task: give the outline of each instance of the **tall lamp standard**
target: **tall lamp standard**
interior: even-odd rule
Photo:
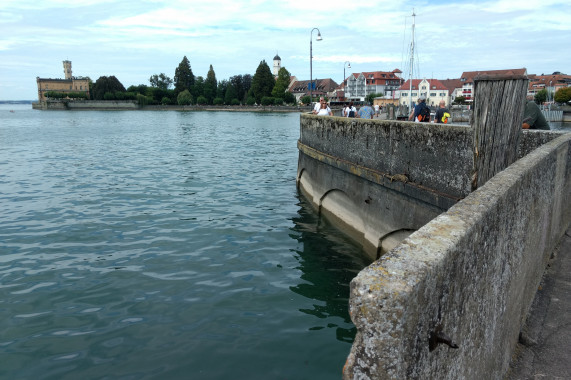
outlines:
[[[313,86],[312,77],[312,34],[314,30],[318,30],[318,34],[316,40],[321,42],[322,38],[320,32],[318,28],[314,28],[311,30],[310,37],[310,85],[309,83],[310,91],[310,105],[312,102],[312,98],[313,100],[312,93]]]
[[[345,66],[345,64],[349,64],[347,66],[347,68],[351,69],[351,66],[349,61],[345,61],[344,66],[344,78],[343,82],[344,86],[344,91],[346,94],[346,87],[345,89],[346,83]]]

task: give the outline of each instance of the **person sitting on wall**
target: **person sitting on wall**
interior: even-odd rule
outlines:
[[[328,116],[326,115],[332,116],[332,112],[326,101],[321,96],[319,106],[315,105],[317,106],[314,109],[313,113],[319,116]]]
[[[549,125],[538,106],[533,100],[533,96],[527,96],[528,101],[524,110],[524,115],[522,129],[531,129],[550,130]]]

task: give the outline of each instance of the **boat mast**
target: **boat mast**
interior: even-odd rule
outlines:
[[[410,83],[409,96],[409,105],[412,109],[413,105],[412,98],[412,74],[413,70],[414,52],[414,43],[415,21],[415,17],[414,8],[412,16],[413,17],[412,30],[412,37],[410,55],[410,64],[409,79]]]

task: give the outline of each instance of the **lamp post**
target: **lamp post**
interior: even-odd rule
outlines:
[[[311,30],[310,37],[310,82],[309,86],[310,88],[310,105],[312,102],[312,91],[313,87],[312,76],[312,34],[314,30],[318,30],[318,34],[316,40],[321,42],[322,38],[320,32],[318,28],[314,28]]]
[[[351,66],[349,61],[345,61],[344,66],[344,81],[343,79],[344,87],[344,93],[346,93],[346,87],[345,89],[346,83],[346,78],[345,69],[345,65],[348,64],[347,66],[350,70]]]

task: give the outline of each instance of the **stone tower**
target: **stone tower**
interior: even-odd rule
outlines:
[[[72,78],[72,74],[71,61],[67,60],[66,59],[63,63],[65,79],[67,80],[71,80]]]
[[[276,55],[273,59],[273,75],[276,76],[277,76],[279,71],[281,67],[281,59],[277,53]]]

